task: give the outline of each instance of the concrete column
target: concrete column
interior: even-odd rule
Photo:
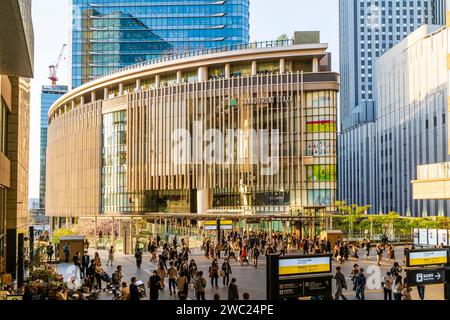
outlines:
[[[91,102],[95,102],[96,100],[96,93],[97,92],[93,91],[91,93]]]
[[[283,74],[285,73],[285,60],[286,59],[282,58],[280,60],[280,73]]]
[[[204,214],[210,208],[211,190],[209,189],[198,189],[197,192],[197,213],[200,214]]]
[[[181,71],[177,71],[177,84],[181,84],[182,82],[182,73]]]
[[[142,80],[138,79],[136,81],[136,91],[140,91],[141,89],[141,81]]]
[[[118,95],[121,96],[123,95],[123,83],[119,83],[119,91]]]
[[[198,68],[198,82],[208,81],[208,67],[204,66]]]
[[[104,88],[104,100],[108,99],[109,93],[109,92],[108,88]]]
[[[312,61],[312,72],[319,72],[319,61],[317,57],[314,57]]]
[[[229,63],[228,63],[226,64],[225,65],[225,79],[229,79],[231,76],[231,67]]]
[[[257,74],[257,63],[256,61],[252,61],[251,72],[252,76],[258,75]]]
[[[156,75],[155,78],[155,87],[158,88],[160,87],[160,75]]]

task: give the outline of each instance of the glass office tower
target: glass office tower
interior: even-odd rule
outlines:
[[[69,91],[67,86],[58,85],[56,86],[42,86],[41,97],[40,129],[40,179],[39,202],[39,208],[44,210],[45,206],[45,190],[46,178],[45,180],[46,172],[46,157],[47,141],[48,119],[48,112],[51,106],[57,99]]]
[[[121,0],[117,2],[112,2],[108,0],[72,0],[73,7],[72,30],[72,88],[77,87],[84,83],[97,77],[120,68],[166,55],[199,49],[218,47],[226,45],[248,43],[249,39],[249,0],[163,0],[144,0],[138,2],[134,0]]]

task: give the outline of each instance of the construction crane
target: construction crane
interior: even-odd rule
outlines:
[[[56,64],[53,64],[49,66],[49,79],[51,80],[52,86],[56,86],[57,80],[58,82],[57,72],[62,58],[64,54],[64,51],[67,45],[65,44],[63,44],[57,61]]]

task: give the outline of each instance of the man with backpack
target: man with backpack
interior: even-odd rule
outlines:
[[[205,278],[203,276],[203,272],[201,271],[199,271],[194,283],[194,287],[197,299],[198,300],[205,300],[205,289],[207,282]]]
[[[346,291],[347,287],[345,277],[342,273],[341,271],[341,267],[337,266],[339,267],[336,267],[336,273],[334,277],[334,278],[336,281],[336,287],[335,300],[339,300],[339,296],[340,297],[344,300],[347,300],[343,293],[344,288]]]

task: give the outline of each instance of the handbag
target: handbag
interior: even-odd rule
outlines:
[[[225,273],[222,269],[220,272],[220,277],[224,277],[225,275]]]

